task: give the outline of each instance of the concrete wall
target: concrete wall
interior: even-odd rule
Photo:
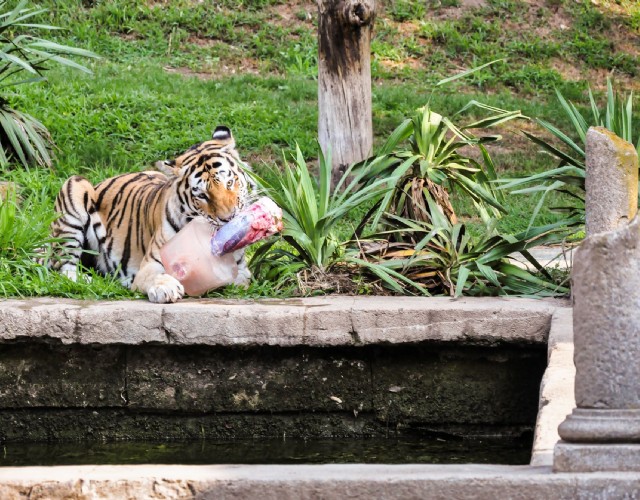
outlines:
[[[216,439],[274,437],[378,436],[417,428],[460,435],[517,434],[533,430],[538,407],[538,390],[546,360],[544,347],[521,347],[498,345],[491,347],[430,345],[424,342],[413,346],[369,346],[345,348],[268,347],[238,348],[151,346],[73,346],[21,343],[6,345],[0,350],[0,441],[26,441],[84,439]]]
[[[388,435],[390,427],[395,431],[444,432],[457,435],[518,434],[533,430],[538,408],[539,383],[546,365],[546,343],[553,307],[549,302],[535,301],[465,300],[394,298],[326,298],[285,302],[188,301],[182,304],[161,306],[142,302],[92,303],[54,300],[6,301],[0,304],[0,441],[21,441],[95,439],[181,439],[297,436],[310,437]]]

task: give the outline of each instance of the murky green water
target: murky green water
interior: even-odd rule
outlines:
[[[74,443],[11,443],[0,446],[0,466],[110,464],[309,464],[336,463],[451,463],[528,464],[530,457],[531,439],[491,439],[458,440],[424,439],[391,439],[379,438],[358,440],[350,439],[312,440],[293,439],[263,440],[176,442],[153,443],[149,442],[127,442],[105,443],[90,442]]]

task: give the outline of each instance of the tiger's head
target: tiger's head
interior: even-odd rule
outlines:
[[[165,166],[171,168],[174,175],[178,177],[178,190],[185,214],[189,217],[204,216],[214,225],[222,225],[232,218],[250,202],[250,187],[253,192],[257,186],[245,172],[251,168],[241,160],[235,148],[235,141],[229,128],[219,125],[213,133],[212,139],[193,146],[172,161],[164,162]]]

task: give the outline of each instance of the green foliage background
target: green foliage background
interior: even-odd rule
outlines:
[[[282,150],[292,151],[297,143],[310,164],[315,165],[317,119],[316,2],[289,2],[274,0],[199,2],[191,0],[40,0],[36,4],[49,10],[41,21],[66,28],[49,36],[55,41],[96,52],[102,59],[84,62],[94,71],[90,76],[64,69],[50,71],[47,83],[12,89],[6,96],[12,105],[39,118],[50,131],[57,146],[52,170],[13,168],[0,169],[0,179],[20,183],[25,212],[16,224],[32,228],[34,244],[47,237],[38,221],[51,218],[54,196],[65,178],[78,172],[95,182],[120,172],[149,168],[156,160],[169,158],[209,136],[217,124],[226,124],[233,130],[241,153],[261,174],[264,166],[282,165]],[[432,97],[431,106],[437,112],[448,116],[472,99],[504,109],[520,109],[526,116],[540,118],[569,131],[571,125],[556,101],[554,86],[570,100],[588,105],[586,81],[590,82],[598,99],[612,70],[620,89],[635,89],[640,51],[640,5],[631,0],[593,2],[568,0],[486,0],[473,9],[460,0],[388,0],[380,3],[372,49],[374,135],[378,146],[403,119],[425,103],[435,81],[502,56],[507,60],[448,87]],[[488,147],[500,175],[511,177],[552,168],[557,162],[521,134],[519,128],[545,135],[533,122],[504,125],[500,131],[505,140]],[[525,230],[537,199],[526,196],[509,196],[506,202],[509,214],[500,221],[500,231],[510,234]],[[0,282],[14,284],[14,292],[27,295],[46,293],[47,287],[29,286],[28,281],[7,273],[0,275]],[[470,203],[454,197],[454,205],[462,219],[473,224],[475,213]],[[52,293],[83,297],[86,286],[79,284]],[[541,224],[554,223],[559,217],[544,206],[537,221]],[[345,234],[353,227],[353,221],[345,220],[342,225]],[[556,194],[549,194],[548,205],[560,204]],[[102,280],[96,277],[91,290],[99,290]],[[258,289],[248,292],[259,295],[270,291]],[[113,285],[105,280],[105,291]]]

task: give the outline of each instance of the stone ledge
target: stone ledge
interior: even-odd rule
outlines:
[[[555,446],[553,467],[556,472],[565,472],[574,473],[579,472],[588,473],[608,471],[635,472],[636,477],[640,477],[640,444],[634,443],[618,444],[620,443],[601,444],[585,443],[577,444],[561,441]]]
[[[636,473],[553,474],[547,467],[475,465],[394,465],[330,464],[322,465],[266,466],[259,465],[247,466],[93,466],[0,468],[0,498],[198,498],[205,499],[258,498],[265,500],[308,498],[328,499],[341,498],[365,499],[384,498],[425,498],[436,499],[467,498],[503,498],[518,499],[541,498],[565,499],[586,498],[637,498],[640,494],[640,476]]]
[[[572,309],[558,309],[554,312],[548,340],[548,363],[540,385],[539,409],[536,424],[531,462],[531,466],[551,466],[553,462],[554,445],[559,441],[558,426],[572,410],[575,406],[574,386],[575,368],[573,361],[573,318]]]
[[[140,300],[111,302],[81,301],[54,298],[12,299],[0,302],[0,342],[35,339],[60,342],[64,344],[154,344],[241,346],[263,345],[278,346],[325,346],[416,343],[425,341],[446,342],[461,342],[471,345],[488,345],[499,343],[541,344],[546,342],[554,309],[568,307],[568,301],[509,298],[486,298],[346,297],[328,297],[280,300],[233,300],[191,299],[168,305],[159,305]]]

